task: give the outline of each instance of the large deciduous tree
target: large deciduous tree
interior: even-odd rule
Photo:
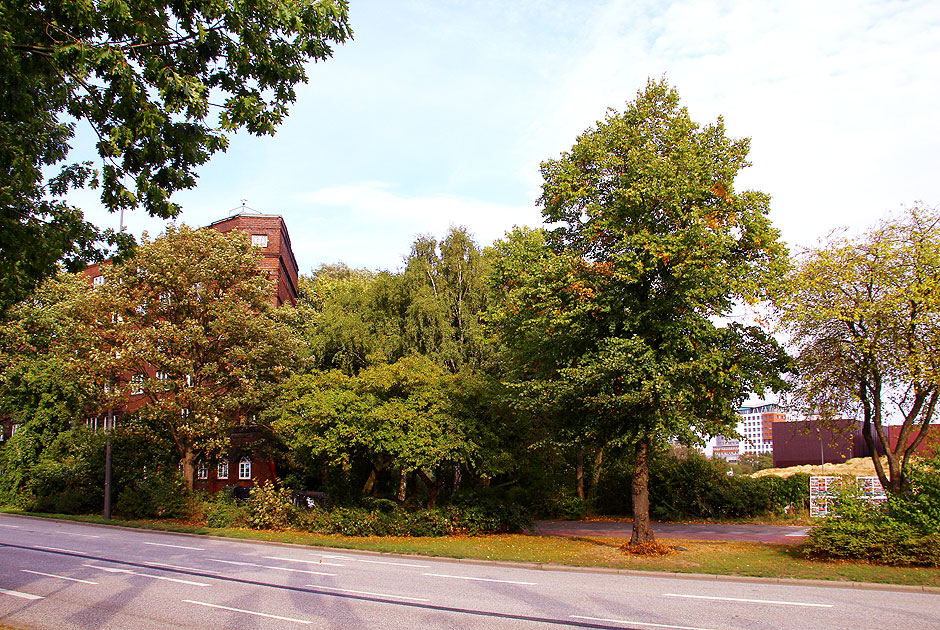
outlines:
[[[733,179],[747,165],[748,140],[727,138],[722,120],[703,126],[694,123],[674,90],[663,81],[651,81],[621,113],[614,111],[580,136],[570,151],[542,164],[543,186],[540,201],[546,223],[551,227],[544,250],[523,234],[524,246],[506,245],[523,256],[523,260],[507,260],[498,275],[506,305],[493,320],[523,385],[558,408],[571,410],[600,440],[616,439],[633,444],[635,459],[632,492],[634,515],[633,543],[650,542],[648,475],[651,449],[673,440],[688,444],[701,442],[702,435],[733,430],[737,421],[736,406],[751,393],[783,385],[779,372],[786,367],[786,355],[768,333],[758,327],[720,323],[738,301],[754,302],[763,298],[763,288],[783,271],[787,254],[768,218],[769,198],[760,192],[735,192]]]
[[[940,396],[940,215],[935,211],[916,206],[857,237],[833,236],[827,244],[801,254],[776,302],[796,350],[800,376],[795,396],[806,412],[826,417],[862,412],[864,437],[884,489],[896,494],[910,490],[910,457],[925,439]],[[901,420],[895,444],[889,438],[887,425]],[[882,463],[879,450],[887,455],[887,470]]]
[[[112,304],[117,343],[126,372],[120,384],[128,395],[142,394],[146,403],[137,412],[141,419],[170,440],[178,449],[187,483],[192,486],[196,457],[222,451],[235,424],[256,414],[273,393],[273,386],[288,375],[293,355],[291,334],[280,315],[288,307],[274,308],[272,282],[256,267],[260,255],[243,232],[234,231],[224,234],[211,230],[170,227],[165,234],[151,242],[145,241],[131,260],[102,269],[107,283],[96,289]]]
[[[102,204],[112,211],[140,208],[155,216],[171,218],[180,210],[171,200],[172,193],[195,186],[195,169],[228,145],[226,134],[243,128],[254,134],[273,134],[295,99],[295,85],[306,81],[305,63],[329,58],[332,46],[351,37],[345,0],[191,0],[184,2],[165,0],[6,0],[0,4],[0,311],[26,295],[39,279],[52,273],[60,259],[75,269],[99,255],[96,243],[101,237],[126,249],[134,242],[124,235],[100,231],[84,220],[81,210],[67,201],[68,190],[88,186],[100,189]],[[97,140],[93,151],[71,152],[78,125],[87,125]]]

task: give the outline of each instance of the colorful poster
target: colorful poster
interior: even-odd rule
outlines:
[[[832,476],[810,477],[810,518],[821,518],[829,515],[831,503],[841,484],[841,478]]]

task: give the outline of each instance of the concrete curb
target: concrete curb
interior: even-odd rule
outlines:
[[[339,547],[328,547],[282,542],[220,536],[97,523],[49,517],[44,517],[0,512],[0,515],[40,521],[86,525],[96,527],[148,532],[183,537],[278,546],[288,548],[325,550],[326,551],[380,557],[393,557],[403,559],[420,559],[424,561],[443,561],[485,566],[497,566],[547,571],[621,575],[660,579],[664,578],[764,584],[774,584],[882,591],[927,593],[940,595],[940,586],[897,585],[876,583],[788,578],[759,577],[732,575],[667,572],[620,569],[601,567],[588,567],[466,558],[457,558],[350,549]]]

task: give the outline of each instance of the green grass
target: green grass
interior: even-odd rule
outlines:
[[[211,528],[168,521],[129,521],[114,519],[107,521],[99,516],[29,514],[34,516],[175,532],[390,553],[584,567],[595,567],[647,571],[860,582],[940,587],[940,569],[928,568],[876,566],[864,563],[815,561],[800,557],[798,547],[787,545],[735,542],[717,542],[659,539],[660,543],[683,549],[662,557],[639,557],[626,555],[618,548],[627,540],[604,538],[570,538],[518,535],[428,538],[384,537],[351,537],[286,531],[282,532]],[[0,510],[7,513],[28,514],[15,510]]]

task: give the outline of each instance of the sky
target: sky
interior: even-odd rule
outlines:
[[[940,115],[940,4],[934,0],[826,2],[583,0],[350,0],[350,19],[355,39],[335,48],[332,59],[311,65],[290,116],[274,137],[233,136],[229,150],[200,169],[197,187],[173,197],[183,209],[178,221],[197,228],[245,208],[284,216],[302,274],[327,263],[344,262],[352,267],[397,270],[417,234],[442,237],[450,226],[466,226],[484,247],[516,225],[540,226],[540,162],[560,156],[610,108],[622,111],[649,79],[664,77],[676,88],[692,119],[704,125],[723,115],[730,137],[751,137],[751,166],[738,177],[736,189],[756,189],[772,195],[771,218],[792,249],[811,246],[840,225],[860,231],[914,201],[933,208],[940,204]],[[98,226],[117,227],[118,218],[101,210],[92,191],[74,197]],[[135,211],[124,219],[133,235],[161,233],[165,223]]]

